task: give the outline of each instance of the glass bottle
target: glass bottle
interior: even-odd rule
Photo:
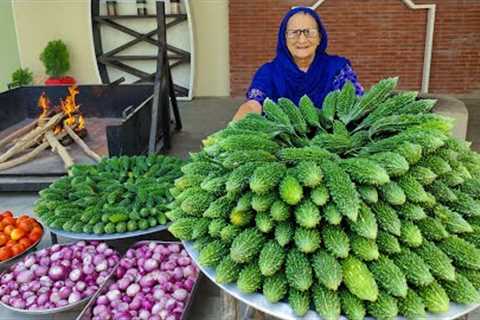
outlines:
[[[178,0],[171,0],[171,14],[180,14],[181,9],[180,8],[180,1]]]
[[[143,16],[144,8],[144,4],[143,0],[136,0],[137,10],[137,15],[141,16],[142,14]]]
[[[107,2],[106,0],[107,15],[110,16],[116,16],[117,14],[117,10],[116,6],[117,2],[114,0],[108,0]]]

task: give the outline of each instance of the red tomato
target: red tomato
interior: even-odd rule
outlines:
[[[2,222],[4,222],[9,225],[15,225],[16,223],[15,218],[8,216],[6,218],[5,216],[2,220]]]
[[[26,249],[28,248],[32,245],[32,241],[27,237],[25,237],[21,239],[18,243],[24,247]]]
[[[21,221],[17,223],[17,227],[21,229],[27,233],[29,233],[33,228],[33,224],[27,221]]]
[[[17,220],[21,221],[26,220],[31,220],[31,217],[25,214],[20,215],[17,219]]]
[[[33,232],[37,233],[41,235],[43,234],[43,231],[41,227],[40,226],[36,226],[30,231]]]
[[[9,239],[5,246],[7,247],[11,247],[17,244],[17,241],[13,240],[10,239],[10,241]]]
[[[28,235],[28,239],[33,243],[37,242],[38,240],[39,239],[40,239],[42,235],[40,232],[40,234],[36,232],[32,232]]]
[[[4,211],[0,216],[2,218],[9,216],[9,217],[13,217],[13,213],[12,212],[7,210],[8,211]]]
[[[3,220],[1,221],[0,222],[0,232],[3,232],[4,228],[8,225],[9,225],[7,221]]]
[[[9,225],[6,226],[3,231],[4,233],[5,234],[10,237],[11,237],[11,234],[15,228],[14,226],[9,224]]]
[[[23,229],[19,228],[14,228],[10,235],[10,236],[12,239],[13,240],[20,240],[26,233]]]
[[[13,254],[13,256],[16,256],[21,253],[25,250],[25,247],[22,245],[17,243],[16,245],[15,243],[15,245],[11,247],[11,250]]]
[[[3,246],[8,242],[9,238],[8,236],[2,233],[0,233],[0,246]]]
[[[11,249],[6,247],[2,247],[4,248],[0,248],[0,261],[3,261],[8,259],[13,256],[13,253]]]

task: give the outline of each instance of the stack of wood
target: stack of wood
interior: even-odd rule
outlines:
[[[0,148],[9,147],[4,153],[0,154],[0,170],[8,169],[32,160],[43,151],[49,148],[61,157],[67,169],[75,163],[67,150],[61,143],[62,139],[68,136],[90,157],[96,161],[100,161],[101,157],[89,148],[87,144],[82,139],[75,131],[78,125],[78,121],[71,125],[67,125],[65,120],[67,116],[62,110],[57,113],[48,112],[50,113],[41,116],[29,124],[15,131],[0,141]]]

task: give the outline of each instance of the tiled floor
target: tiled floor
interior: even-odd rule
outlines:
[[[232,117],[241,100],[228,98],[216,99],[197,99],[192,102],[181,102],[181,111],[184,128],[181,132],[175,134],[173,138],[173,146],[171,153],[184,158],[188,156],[188,152],[200,151],[200,141],[207,135],[225,126]],[[195,300],[192,306],[190,320],[232,320],[222,314],[221,303],[222,299],[220,289],[204,277]],[[26,212],[31,213],[33,204],[36,198],[35,194],[0,193],[0,208],[9,208],[19,213]],[[480,152],[480,99],[471,99],[465,101],[470,112],[470,119],[467,139],[474,142],[473,147]],[[34,320],[45,320],[50,319],[61,320],[74,319],[79,310],[54,316],[36,317],[29,317],[9,312],[4,309],[0,309],[0,320]],[[465,320],[480,320],[480,309],[464,317]],[[41,242],[41,248],[50,244],[48,237]],[[267,320],[275,320],[267,316]],[[245,311],[243,306],[240,311]]]

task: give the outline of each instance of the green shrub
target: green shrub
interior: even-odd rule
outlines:
[[[9,89],[22,86],[31,85],[33,82],[33,73],[27,68],[21,69],[23,68],[20,68],[13,72],[11,81],[8,85]]]
[[[69,54],[68,50],[65,44],[62,40],[49,41],[46,47],[40,55],[40,59],[43,63],[46,69],[47,74],[52,77],[59,77],[65,74],[70,69]]]

